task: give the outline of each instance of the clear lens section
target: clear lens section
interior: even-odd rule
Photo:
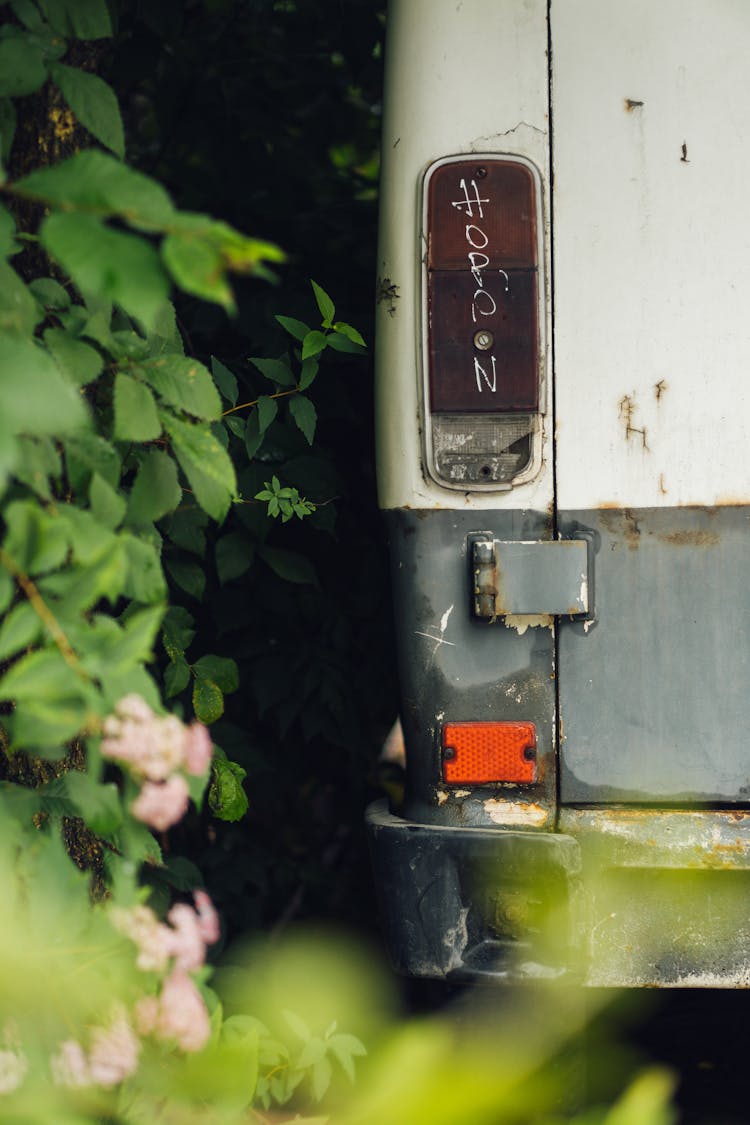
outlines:
[[[531,414],[433,414],[432,419],[432,446],[434,466],[437,476],[449,484],[466,486],[509,484],[526,469],[531,459],[531,438],[537,423],[536,416]]]

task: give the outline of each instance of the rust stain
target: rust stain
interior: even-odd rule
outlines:
[[[655,395],[657,402],[661,399],[663,395],[668,388],[668,384],[665,379],[660,379],[654,386]]]
[[[668,491],[664,483],[664,474],[660,472],[659,481],[659,490],[662,495],[666,495]]]
[[[647,431],[645,426],[640,427],[635,424],[635,416],[636,410],[635,393],[623,395],[618,404],[619,416],[623,421],[625,426],[625,437],[627,442],[636,435],[640,436],[642,448],[647,451],[650,449],[647,443]]]
[[[645,103],[641,100],[632,99],[628,97],[624,99],[625,108],[627,112],[632,113],[634,109],[643,107]]]
[[[717,533],[694,529],[683,529],[661,534],[658,537],[660,541],[676,546],[708,547],[717,545],[720,541],[720,537]]]
[[[688,163],[690,162],[687,155],[687,145],[685,141],[681,146],[681,154],[680,161],[683,163]]]

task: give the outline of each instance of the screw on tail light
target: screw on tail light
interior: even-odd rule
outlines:
[[[538,430],[542,367],[542,327],[540,265],[540,192],[538,172],[522,157],[447,158],[434,164],[425,177],[424,221],[427,246],[424,293],[424,348],[427,450],[428,469],[439,483],[455,488],[508,488],[529,469],[533,459],[533,442]]]
[[[481,722],[450,722],[444,724],[442,732],[442,772],[444,781],[449,784],[481,784],[507,782],[533,784],[537,779],[536,726],[531,722]]]

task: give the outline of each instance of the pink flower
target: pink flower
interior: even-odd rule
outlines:
[[[137,774],[151,781],[162,781],[184,765],[188,730],[175,716],[158,717],[140,696],[130,695],[120,700],[115,709],[115,714],[104,720],[101,752],[104,757],[125,763]]]
[[[93,1032],[89,1066],[92,1080],[99,1085],[109,1089],[132,1075],[137,1070],[140,1051],[140,1043],[125,1015],[120,1013],[107,1028],[98,1028]]]
[[[173,929],[171,933],[171,952],[175,959],[175,968],[184,971],[192,971],[203,965],[205,958],[205,943],[201,933],[201,928],[198,915],[188,904],[177,903],[170,910],[167,917]]]
[[[85,1054],[80,1044],[74,1039],[63,1041],[56,1055],[51,1058],[51,1065],[53,1080],[56,1085],[71,1088],[78,1088],[90,1085],[92,1080]]]
[[[158,1023],[159,1015],[159,1002],[157,998],[153,996],[144,996],[137,1002],[134,1013],[136,1028],[138,1033],[145,1036],[154,1032]]]
[[[201,889],[193,891],[193,897],[198,918],[201,935],[206,945],[211,945],[218,941],[220,934],[219,917],[208,894]]]
[[[173,953],[172,931],[160,921],[151,909],[144,905],[138,905],[130,910],[116,909],[112,911],[112,921],[116,928],[130,938],[138,947],[137,965],[140,970],[159,972],[166,968],[168,962]]]
[[[158,1017],[154,1031],[158,1038],[175,1042],[183,1051],[192,1052],[202,1050],[210,1036],[210,1023],[205,1004],[196,986],[187,973],[176,969],[166,980],[158,1001],[159,1008]]]
[[[212,756],[212,741],[207,728],[202,723],[194,722],[186,729],[184,744],[184,761],[187,772],[195,776],[202,776],[207,770],[210,764]]]
[[[11,1093],[21,1085],[28,1069],[28,1060],[22,1052],[8,1049],[9,1050],[0,1050],[0,1094]]]
[[[184,777],[178,774],[174,774],[162,783],[145,782],[138,796],[131,806],[131,814],[146,824],[160,831],[164,831],[178,822],[187,810],[189,794],[188,786]]]

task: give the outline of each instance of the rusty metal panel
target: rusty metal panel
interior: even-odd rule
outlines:
[[[558,518],[563,534],[580,534],[583,528],[596,544],[593,566],[593,619],[579,623],[561,620],[558,635],[558,681],[561,730],[560,763],[560,796],[565,803],[667,803],[671,802],[750,803],[750,757],[748,750],[750,663],[750,599],[748,595],[748,543],[750,539],[750,508],[640,509],[564,512]]]

